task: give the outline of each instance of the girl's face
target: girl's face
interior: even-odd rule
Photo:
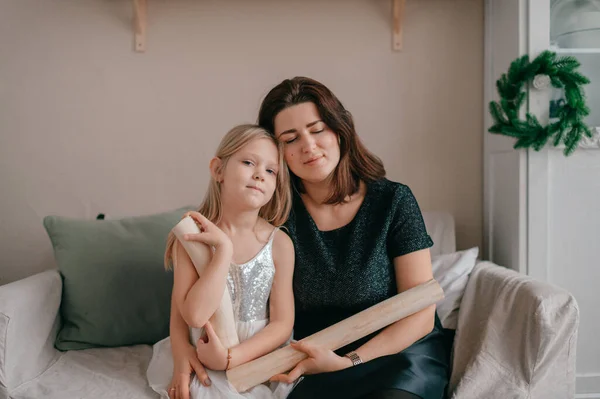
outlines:
[[[221,183],[221,193],[223,202],[240,204],[243,209],[259,209],[270,201],[275,191],[279,164],[278,159],[279,153],[276,145],[270,138],[259,138],[251,141],[230,157],[221,173],[216,173],[215,179]]]
[[[274,120],[275,137],[284,145],[284,157],[291,171],[304,182],[319,183],[326,181],[332,174],[340,161],[340,148],[337,134],[332,131],[322,120],[315,104],[311,102],[306,102],[289,107],[278,113]]]

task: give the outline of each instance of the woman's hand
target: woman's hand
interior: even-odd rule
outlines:
[[[192,372],[193,374],[194,371],[198,379],[203,385],[208,386],[210,385],[210,380],[206,371],[201,363],[197,358],[195,349],[192,345],[188,345],[182,352],[174,356],[174,366],[173,375],[170,383],[168,386],[167,391],[170,399],[190,399],[189,390]]]
[[[208,322],[204,325],[208,343],[203,340],[204,336],[198,339],[196,349],[197,357],[203,365],[213,370],[225,370],[227,366],[227,349],[222,344],[215,332],[210,322]]]
[[[187,212],[184,217],[190,216],[196,223],[200,230],[200,234],[185,234],[184,239],[188,241],[198,241],[208,245],[213,246],[217,249],[226,246],[231,247],[232,245],[230,238],[218,227],[204,216],[198,212],[193,211],[191,212]]]
[[[296,350],[306,353],[309,357],[298,363],[295,368],[291,370],[288,374],[279,374],[271,377],[270,381],[278,381],[286,383],[292,383],[303,375],[315,374],[336,371],[344,369],[353,365],[350,359],[336,355],[333,351],[300,341],[289,344]]]

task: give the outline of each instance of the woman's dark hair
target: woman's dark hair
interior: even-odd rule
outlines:
[[[296,77],[285,80],[273,88],[266,96],[261,105],[258,118],[258,124],[273,135],[275,135],[274,126],[275,117],[286,108],[303,103],[314,103],[323,122],[334,132],[338,135],[340,142],[340,161],[334,172],[332,181],[333,187],[330,197],[324,202],[328,204],[336,204],[343,203],[349,195],[355,194],[359,188],[360,181],[368,182],[380,179],[385,176],[385,171],[382,161],[365,147],[356,133],[352,116],[333,93],[323,84],[315,80],[304,77]],[[305,192],[301,180],[290,171],[293,187],[301,193]]]

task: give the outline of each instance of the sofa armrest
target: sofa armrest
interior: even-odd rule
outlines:
[[[36,377],[49,367],[61,355],[54,347],[54,341],[60,325],[59,310],[62,291],[62,280],[57,270],[49,270],[0,287],[0,393],[12,390],[23,383]]]
[[[463,399],[478,398],[566,398],[575,396],[575,363],[577,332],[579,321],[579,309],[573,296],[565,290],[489,262],[481,262],[475,268],[470,277],[461,303],[454,345],[453,367],[449,388],[450,397]]]

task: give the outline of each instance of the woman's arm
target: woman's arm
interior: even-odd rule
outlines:
[[[270,321],[266,327],[249,339],[237,345],[230,350],[232,356],[229,368],[248,362],[274,350],[284,343],[291,336],[294,320],[294,301],[292,285],[294,262],[294,248],[291,240],[283,231],[276,231],[273,243],[273,258],[275,265],[275,274],[269,299]]]
[[[418,203],[411,190],[407,186],[396,185],[394,195],[390,206],[391,218],[391,226],[387,236],[387,247],[389,256],[393,257],[397,290],[400,293],[433,279],[430,252],[428,248],[433,244],[427,232]],[[435,317],[435,304],[424,309],[389,326],[360,347],[356,351],[364,362],[383,356],[398,353],[429,333],[433,330]],[[408,253],[403,252],[408,248],[424,248]]]
[[[398,353],[431,332],[434,326],[435,304],[390,325],[355,351],[364,363],[382,356]],[[333,351],[301,342],[290,344],[293,348],[307,353],[309,357],[301,362],[287,374],[280,374],[275,376],[270,380],[291,383],[304,374],[312,374],[337,371],[353,366],[353,362],[349,358],[336,355]],[[394,262],[398,292],[403,292],[415,286],[433,279],[429,249],[424,249],[394,258]]]
[[[364,363],[379,357],[397,353],[405,349],[431,332],[434,327],[435,305],[432,305],[412,315],[393,323],[355,351]],[[394,258],[394,263],[398,293],[402,292],[433,279],[429,249],[424,249]]]

